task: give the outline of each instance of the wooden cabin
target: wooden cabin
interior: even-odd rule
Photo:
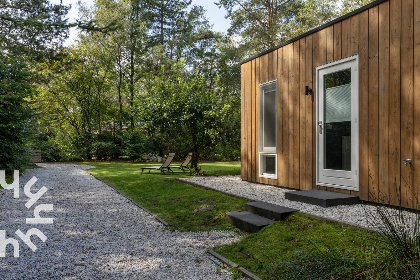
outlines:
[[[420,197],[420,0],[378,0],[353,12],[253,57],[241,63],[242,80],[241,159],[241,176],[242,180],[302,190],[317,189],[357,195],[364,201],[384,202],[409,208],[417,208]]]

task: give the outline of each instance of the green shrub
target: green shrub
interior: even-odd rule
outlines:
[[[148,149],[148,144],[147,140],[140,132],[136,131],[127,131],[124,135],[124,144],[125,146],[124,151],[124,155],[129,157],[129,159],[133,161],[141,159],[143,155]]]
[[[51,133],[39,133],[35,138],[33,145],[36,149],[40,149],[42,152],[41,157],[42,155],[42,161],[47,162],[56,162],[65,160],[65,156],[60,147],[55,136]]]
[[[111,142],[97,141],[93,143],[93,154],[98,160],[117,159],[120,154],[120,146],[117,144]]]
[[[91,160],[93,155],[92,153],[93,149],[93,138],[91,134],[87,133],[81,133],[73,137],[71,145],[68,150],[69,154],[68,159],[73,160]]]

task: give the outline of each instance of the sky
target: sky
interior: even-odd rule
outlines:
[[[226,32],[229,26],[230,22],[229,20],[224,18],[227,12],[223,9],[220,9],[213,3],[217,0],[192,0],[192,5],[199,5],[203,6],[206,11],[207,9],[206,15],[211,25],[213,25],[213,30],[219,32]],[[77,9],[76,4],[79,0],[62,0],[63,5],[67,5],[71,4],[72,8],[69,13],[67,17],[71,20],[77,17]],[[69,39],[66,43],[66,45],[70,44],[75,38],[77,34],[77,30],[72,28]],[[83,2],[89,6],[93,6],[94,0],[83,0],[80,2]],[[51,3],[59,4],[60,0],[50,0]]]

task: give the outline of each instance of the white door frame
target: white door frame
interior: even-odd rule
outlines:
[[[316,182],[317,185],[357,191],[359,190],[359,120],[359,75],[358,69],[359,61],[357,55],[348,58],[320,66],[316,68],[316,85],[317,93],[316,100],[317,104],[316,109]],[[351,68],[351,171],[326,169],[324,167],[324,158],[325,152],[324,141],[325,137],[324,102],[324,75],[346,69]],[[322,121],[323,126],[319,126],[319,121]],[[319,133],[322,129],[322,134]]]

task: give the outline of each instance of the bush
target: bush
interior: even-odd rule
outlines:
[[[82,133],[80,134],[75,136],[72,140],[71,147],[69,147],[69,154],[68,158],[71,160],[91,160],[93,155],[92,153],[93,149],[93,138],[91,134],[87,133]]]
[[[53,141],[51,140],[47,142],[43,142],[42,144],[35,146],[40,149],[42,153],[41,152],[42,161],[47,162],[56,162],[63,161],[65,158],[59,146]]]
[[[61,149],[59,144],[58,144],[55,136],[51,133],[39,133],[35,138],[32,146],[36,149],[40,149],[42,152],[41,157],[42,155],[42,161],[47,162],[56,162],[65,160],[65,157]]]
[[[120,145],[111,142],[97,141],[93,143],[93,155],[99,160],[115,159],[119,157],[120,153]]]
[[[147,140],[140,132],[136,131],[127,131],[124,135],[124,155],[129,157],[129,159],[133,161],[138,160],[142,158],[143,154],[147,152],[148,148]]]

